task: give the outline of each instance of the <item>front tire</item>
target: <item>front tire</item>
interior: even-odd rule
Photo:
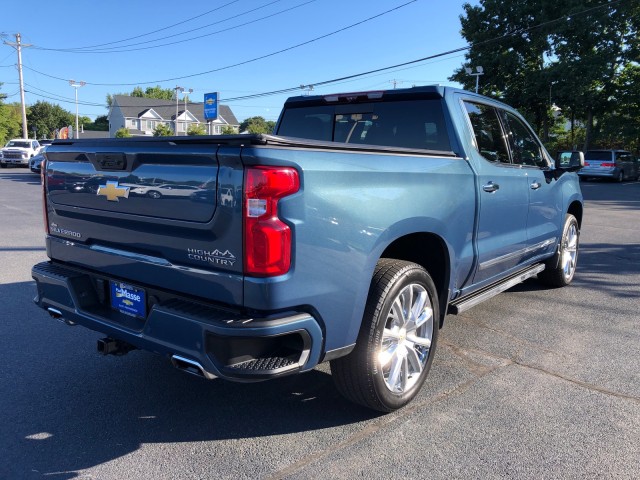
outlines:
[[[437,291],[431,278],[424,268],[414,263],[389,259],[381,259],[376,266],[370,288],[362,324],[355,349],[347,356],[331,361],[331,370],[337,389],[349,400],[372,409],[384,412],[394,411],[408,404],[419,392],[429,372],[435,351],[439,325],[439,309]]]
[[[538,275],[539,280],[543,283],[553,287],[563,287],[569,285],[573,279],[577,266],[579,243],[579,226],[576,218],[570,214],[566,214],[563,232],[558,251],[547,264],[545,270]]]

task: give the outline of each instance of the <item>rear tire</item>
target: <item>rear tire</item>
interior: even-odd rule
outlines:
[[[331,361],[331,371],[337,389],[350,401],[383,412],[394,411],[408,404],[419,392],[429,372],[435,351],[439,325],[439,309],[437,291],[431,278],[424,268],[414,263],[382,258],[377,265],[372,279],[361,327],[355,349],[347,356]]]
[[[622,183],[624,179],[624,172],[621,170],[616,178],[616,182],[618,183]]]
[[[567,214],[565,218],[565,222],[558,252],[547,263],[545,270],[538,275],[538,279],[545,284],[554,287],[563,287],[569,285],[573,279],[577,266],[579,243],[579,227],[576,219],[572,214]]]

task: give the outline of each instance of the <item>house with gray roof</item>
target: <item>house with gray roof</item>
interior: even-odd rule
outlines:
[[[187,102],[185,107],[185,102],[178,102],[171,100],[162,100],[150,98],[115,95],[112,100],[108,115],[109,125],[109,136],[114,137],[117,130],[121,128],[127,128],[132,136],[152,136],[155,129],[159,124],[165,124],[177,135],[185,135],[190,125],[201,125],[205,127],[205,132],[210,135],[217,135],[222,133],[222,127],[231,126],[237,134],[239,127],[239,123],[232,111],[227,105],[218,105],[218,119],[209,121],[204,119],[204,103]]]

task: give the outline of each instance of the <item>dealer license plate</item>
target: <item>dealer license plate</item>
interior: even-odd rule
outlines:
[[[111,307],[124,314],[136,317],[145,318],[146,316],[146,298],[145,291],[143,290],[124,283],[111,281]]]

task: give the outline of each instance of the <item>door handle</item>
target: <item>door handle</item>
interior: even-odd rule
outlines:
[[[492,193],[496,191],[500,188],[499,185],[500,184],[496,184],[491,181],[490,182],[482,187],[485,192]]]
[[[530,185],[531,189],[536,190],[540,188],[541,186],[541,184],[537,181],[535,181]]]

